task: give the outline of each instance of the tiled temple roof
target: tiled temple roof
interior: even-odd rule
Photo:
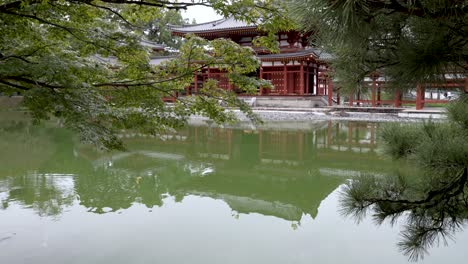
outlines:
[[[313,58],[317,60],[325,62],[330,61],[333,57],[332,55],[326,52],[319,48],[308,48],[303,50],[295,52],[289,53],[269,54],[267,55],[259,55],[258,58],[262,61],[269,61],[288,60],[303,59],[308,57]]]
[[[173,32],[174,35],[183,35],[191,33],[198,34],[207,34],[220,32],[235,31],[245,31],[243,30],[252,31],[257,31],[257,25],[253,24],[245,23],[247,22],[237,20],[231,17],[213,21],[199,24],[178,26],[174,25],[169,25],[169,29]]]
[[[146,40],[141,40],[140,43],[143,46],[148,47],[154,50],[164,50],[166,46],[163,44],[161,44]]]

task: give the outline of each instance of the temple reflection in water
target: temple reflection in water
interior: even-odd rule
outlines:
[[[91,147],[79,145],[70,133],[59,129],[18,127],[0,130],[3,139],[8,139],[8,133],[23,133],[27,128],[30,138],[2,142],[6,149],[25,148],[29,141],[35,141],[41,149],[23,153],[0,153],[7,160],[16,160],[18,155],[30,166],[18,172],[17,168],[8,169],[8,165],[0,171],[0,197],[3,209],[13,202],[19,203],[44,215],[60,215],[64,207],[76,204],[86,207],[88,211],[98,213],[114,212],[131,207],[136,202],[150,207],[161,206],[167,197],[173,197],[178,202],[191,195],[223,200],[234,211],[232,215],[255,213],[277,217],[298,223],[305,214],[316,218],[321,201],[348,179],[363,172],[382,174],[392,172],[394,165],[391,161],[382,159],[376,154],[379,123],[352,123],[318,122],[300,126],[294,130],[275,127],[251,129],[247,127],[236,129],[207,126],[191,126],[177,133],[153,136],[130,133],[121,134],[130,150],[126,152],[112,153],[98,152]]]

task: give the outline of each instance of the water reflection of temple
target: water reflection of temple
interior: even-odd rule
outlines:
[[[149,138],[145,136],[133,136],[126,141],[134,150],[133,162],[150,164],[156,158],[165,159],[166,164],[173,163],[176,168],[171,174],[159,173],[158,180],[162,182],[169,180],[166,191],[170,194],[182,198],[188,195],[205,196],[225,201],[237,213],[260,213],[264,215],[271,215],[292,221],[299,221],[304,213],[315,217],[321,201],[348,178],[364,171],[383,173],[392,169],[388,161],[381,160],[375,153],[377,124],[359,123],[340,123],[324,122],[315,125],[315,130],[302,129],[298,130],[276,129],[230,129],[218,127],[200,126],[190,127],[176,134],[168,134],[160,135],[156,138]],[[109,156],[113,170],[126,170],[130,165],[115,158],[119,156]]]
[[[223,200],[237,213],[256,213],[278,217],[290,221],[299,221],[304,214],[316,218],[320,203],[348,177],[366,171],[374,173],[385,173],[392,170],[392,163],[380,159],[375,153],[377,124],[324,122],[315,124],[312,129],[289,130],[285,129],[232,129],[205,126],[189,127],[177,133],[154,136],[131,134],[122,135],[129,148],[128,152],[111,154],[98,152],[89,147],[79,147],[69,139],[67,144],[57,143],[62,148],[57,148],[50,142],[50,148],[55,150],[49,158],[45,157],[42,165],[32,169],[50,173],[69,173],[73,183],[68,185],[79,199],[79,204],[96,213],[102,213],[130,208],[136,201],[149,207],[161,206],[168,195],[175,197],[176,201],[182,201],[185,197],[193,195]],[[34,189],[38,179],[31,183],[25,175],[21,180],[8,181],[8,190]],[[21,190],[14,195],[10,192],[11,199],[27,204],[38,203],[35,195],[21,196]],[[46,192],[61,192],[61,188],[56,188],[48,179],[49,187],[39,184],[35,187]],[[63,195],[50,194],[58,201]],[[0,186],[5,184],[0,175]],[[67,165],[62,167],[52,161]]]
[[[305,166],[311,168],[323,168],[344,161],[342,169],[352,171],[355,164],[350,167],[345,165],[346,161],[352,159],[380,159],[375,153],[377,145],[377,135],[378,123],[361,123],[357,122],[337,123],[329,121],[318,124],[313,130],[263,129],[250,130],[230,129],[215,127],[191,127],[181,132],[182,136],[163,135],[163,139],[157,146],[164,146],[172,152],[182,153],[195,159],[224,160],[233,162],[242,160],[243,166],[253,165],[257,167],[266,166],[290,167]],[[376,168],[370,164],[360,164],[364,167],[369,165],[368,170],[372,171]],[[187,153],[188,148],[193,151]]]

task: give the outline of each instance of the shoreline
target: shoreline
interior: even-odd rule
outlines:
[[[335,111],[325,108],[315,108],[310,110],[280,109],[253,109],[253,112],[259,116],[264,122],[296,122],[319,121],[352,121],[375,122],[402,122],[406,123],[415,122],[421,122],[425,120],[430,120],[445,121],[447,117],[445,110],[430,110],[422,112],[420,111],[405,111],[396,113],[392,112],[385,113],[381,112],[345,111]],[[189,124],[206,123],[212,122],[207,117],[196,115],[192,115],[189,120]],[[231,110],[239,120],[241,122],[251,122],[239,109]]]

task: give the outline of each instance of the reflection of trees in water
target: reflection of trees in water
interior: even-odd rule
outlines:
[[[47,160],[53,151],[51,147],[51,139],[46,128],[33,127],[25,120],[11,120],[9,121],[0,121],[0,160],[2,164],[0,167],[0,177],[18,173],[20,172],[26,173],[28,168],[41,166],[41,164]]]
[[[159,170],[153,173],[149,173],[149,171],[142,172],[128,171],[123,169],[121,170],[113,168],[101,169],[92,174],[77,177],[75,183],[75,188],[80,197],[80,204],[88,208],[90,212],[101,213],[113,212],[131,207],[135,203],[140,203],[150,208],[163,205],[163,200],[167,195],[171,195],[173,185],[177,185],[177,182],[184,178],[181,164],[170,164],[169,166],[165,166],[163,170]]]
[[[73,190],[73,176],[67,175],[32,174],[28,175],[9,177],[0,181],[1,187],[8,193],[8,197],[2,201],[2,209],[7,209],[10,205],[11,202],[21,202],[22,205],[33,210],[42,216],[57,216],[61,214],[65,207],[72,205],[75,198],[75,194]]]
[[[177,202],[190,195],[205,196],[225,201],[235,211],[246,214],[255,212],[274,216],[292,221],[299,221],[304,214],[315,217],[321,201],[345,180],[334,175],[334,171],[346,172],[364,170],[374,171],[376,167],[388,169],[392,165],[373,162],[349,162],[350,154],[357,147],[373,149],[376,142],[364,142],[375,128],[375,124],[339,124],[325,123],[320,129],[295,131],[269,130],[244,130],[220,128],[190,127],[176,134],[160,135],[156,138],[135,134],[130,137],[125,136],[129,151],[121,153],[103,153],[88,147],[76,145],[71,134],[61,129],[37,128],[39,133],[22,135],[30,142],[31,137],[47,146],[42,156],[35,154],[31,157],[23,150],[24,159],[40,157],[40,163],[27,170],[36,170],[42,172],[58,172],[72,174],[69,188],[82,206],[95,213],[107,213],[129,208],[136,203],[143,204],[149,208],[162,205],[165,197],[172,196]],[[27,176],[16,177],[10,185],[0,181],[0,187],[8,192],[5,203],[18,202],[27,206],[35,202],[41,215],[59,215],[64,207],[74,204],[68,193],[54,185],[59,176],[51,175],[45,183],[51,186],[40,186],[31,174],[18,174]],[[355,156],[358,160],[378,160],[373,153],[358,152]],[[23,126],[14,133],[23,133],[27,126]],[[40,195],[32,194],[34,187]],[[327,175],[321,175],[321,171],[328,171]],[[64,198],[63,204],[55,200]],[[346,137],[337,134],[348,133]],[[20,144],[14,140],[12,145]]]
[[[30,121],[24,113],[16,112],[9,112],[7,116],[1,115],[0,130],[0,158],[2,165],[0,169],[0,191],[7,195],[0,204],[4,210],[13,203],[20,203],[25,207],[30,208],[42,216],[57,216],[61,214],[66,206],[73,204],[74,195],[73,188],[73,180],[71,175],[45,173],[40,169],[47,167],[46,171],[51,172],[51,165],[64,165],[59,160],[71,158],[58,150],[66,148],[70,153],[71,141],[70,133],[62,129],[51,128],[46,125],[38,126],[32,126]],[[69,139],[64,142],[64,138]]]

